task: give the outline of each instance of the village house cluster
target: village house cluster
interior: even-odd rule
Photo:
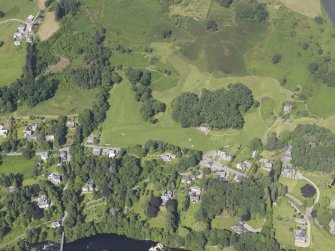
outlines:
[[[177,157],[175,155],[168,153],[164,153],[166,154],[161,155],[161,159],[166,162],[169,162],[175,159]]]
[[[20,23],[15,32],[13,36],[14,45],[15,45],[19,46],[24,40],[24,38],[26,42],[29,43],[33,42],[33,36],[34,34],[33,27],[39,25],[39,22],[37,22],[35,16],[31,15],[29,15],[25,21]]]

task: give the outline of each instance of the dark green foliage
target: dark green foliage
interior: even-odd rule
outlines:
[[[6,14],[3,10],[0,10],[0,18],[3,18]]]
[[[159,206],[161,205],[162,201],[160,197],[152,197],[148,205],[147,212],[147,213],[150,218],[153,218],[157,216],[159,211]]]
[[[29,159],[33,158],[35,156],[35,152],[33,144],[30,142],[26,142],[25,145],[22,150],[22,154],[24,158]]]
[[[46,6],[44,7],[49,7],[54,1],[55,0],[46,0],[44,4]]]
[[[275,53],[272,58],[272,64],[276,64],[280,62],[282,58],[282,55],[279,53]]]
[[[317,71],[319,67],[320,66],[316,63],[312,63],[310,64],[309,64],[308,68],[311,74],[315,74]]]
[[[330,173],[334,170],[335,162],[335,135],[333,134],[327,129],[313,125],[299,125],[291,134],[290,139],[292,146],[292,153],[293,159],[292,161],[295,166],[300,167],[306,170],[313,171],[327,172]]]
[[[300,191],[301,189],[301,194],[306,198],[310,198],[314,196],[316,192],[316,190],[312,185],[308,184],[304,185],[303,187],[301,187]]]
[[[25,65],[23,69],[23,74],[25,78],[25,79],[30,80],[35,78],[36,76],[37,65],[36,52],[36,46],[28,43],[27,45],[26,52],[26,58]]]
[[[265,146],[265,149],[269,151],[273,151],[281,149],[284,147],[284,143],[279,139],[277,137],[276,133],[272,132],[268,137],[267,142]]]
[[[207,30],[214,32],[218,30],[219,28],[219,27],[216,21],[214,20],[209,20],[206,22],[206,26]]]
[[[164,38],[170,38],[172,34],[172,31],[169,29],[163,29],[161,32],[161,37]]]
[[[324,20],[323,19],[321,16],[316,16],[314,19],[314,20],[317,24],[322,25]]]
[[[244,123],[242,113],[246,112],[253,104],[254,100],[251,90],[242,84],[238,83],[234,85],[231,85],[228,91],[222,88],[214,91],[204,89],[200,98],[195,93],[184,93],[173,101],[172,107],[173,109],[173,115],[174,120],[180,123],[182,127],[196,127],[203,123],[207,124],[213,128],[242,128]]]
[[[262,152],[263,148],[263,145],[261,139],[257,138],[253,138],[250,143],[249,146],[251,150],[255,150],[259,152]]]
[[[240,236],[238,240],[234,245],[234,248],[239,251],[261,251],[259,250],[266,251],[277,251],[281,250],[280,245],[274,238],[268,237],[260,233],[246,233],[241,235]]]
[[[142,102],[141,109],[141,114],[144,121],[149,121],[153,123],[157,121],[153,117],[157,114],[161,112],[165,112],[166,106],[165,104],[157,100],[152,97],[152,91],[150,86],[151,82],[151,73],[147,71],[143,71],[130,67],[128,67],[125,72],[127,78],[132,84],[132,89],[135,93],[135,100]]]
[[[268,12],[265,5],[263,4],[257,3],[254,3],[250,4],[246,4],[240,5],[237,9],[236,15],[240,20],[253,21],[260,23],[265,22],[268,16]]]
[[[55,7],[55,15],[57,20],[61,19],[62,18],[66,15],[70,13],[73,17],[78,12],[80,4],[78,1],[74,0],[60,0],[58,4]]]
[[[233,2],[233,0],[216,0],[216,3],[217,1],[220,5],[226,7],[224,8],[229,8]]]
[[[221,214],[223,210],[227,210],[231,215],[240,215],[244,214],[248,211],[252,214],[259,214],[264,215],[265,211],[264,202],[264,192],[265,186],[260,181],[254,182],[248,179],[242,183],[224,183],[218,180],[210,180],[206,186],[204,194],[201,200],[201,205],[199,210],[199,214],[200,218],[205,219],[212,219],[216,216]]]
[[[5,42],[4,41],[0,41],[0,49],[4,44]]]

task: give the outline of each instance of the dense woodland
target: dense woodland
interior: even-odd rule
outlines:
[[[327,129],[313,125],[299,125],[291,134],[290,139],[292,146],[293,164],[298,167],[302,168],[309,171],[320,171],[330,173],[334,172],[335,162],[335,135],[333,134]]]
[[[231,128],[242,128],[244,124],[244,120],[242,114],[248,111],[254,103],[254,99],[251,90],[247,87],[240,83],[230,85],[228,90],[223,88],[213,91],[206,89],[203,90],[199,98],[197,94],[191,93],[184,93],[173,101],[172,108],[173,106],[173,115],[174,120],[180,123],[182,127],[196,127],[202,124],[206,124],[212,128],[224,129]]]

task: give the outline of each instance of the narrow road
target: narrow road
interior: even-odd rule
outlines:
[[[297,198],[291,194],[289,193],[287,193],[284,195],[294,202],[300,206],[303,206],[303,202],[302,202]]]
[[[9,19],[8,19],[0,22],[0,24],[6,23],[10,22],[15,21],[27,24],[28,23],[24,21],[19,19],[13,18]]]

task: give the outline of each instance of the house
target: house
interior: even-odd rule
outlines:
[[[254,160],[255,159],[257,152],[255,149],[254,152],[253,150],[251,156]]]
[[[251,167],[251,163],[247,161],[242,161],[244,162],[237,163],[236,168],[240,170],[244,171],[248,168]]]
[[[96,138],[94,135],[89,135],[87,138],[87,143],[92,144],[93,144]]]
[[[235,183],[240,183],[244,181],[244,177],[241,175],[235,175],[235,177],[234,177],[232,182]]]
[[[70,128],[74,128],[75,126],[75,121],[71,120],[67,120],[66,125],[66,127]]]
[[[6,129],[0,129],[0,136],[2,137],[6,137],[7,136],[9,131]]]
[[[18,26],[17,31],[21,32],[19,33],[24,33],[24,32],[26,28],[26,24],[24,23],[22,23]]]
[[[264,168],[268,170],[271,170],[273,166],[272,161],[271,161],[267,159],[261,158],[260,161],[263,165],[263,169]]]
[[[295,232],[295,243],[302,244],[306,243],[307,239],[307,237],[306,230],[304,229],[296,229]]]
[[[28,36],[26,40],[27,43],[32,43],[33,41],[33,37],[32,36]]]
[[[333,218],[329,223],[329,231],[331,235],[335,235],[335,221]]]
[[[103,148],[102,151],[102,155],[108,156],[109,158],[113,158],[117,155],[118,151],[117,149],[111,148]]]
[[[228,181],[229,173],[230,172],[224,171],[218,171],[217,173],[216,171],[216,176],[222,181]]]
[[[37,203],[39,208],[45,209],[49,207],[51,205],[51,201],[49,199],[46,195],[43,195],[38,198],[37,199]]]
[[[34,20],[35,16],[31,15],[29,15],[27,19],[27,21],[32,22]]]
[[[281,174],[282,177],[294,179],[296,175],[296,171],[297,173],[296,169],[295,169],[291,167],[285,167],[287,168],[283,168]]]
[[[209,168],[213,165],[213,161],[210,159],[204,158],[200,161],[200,165],[204,166],[208,168]]]
[[[54,221],[51,223],[51,227],[53,228],[57,228],[61,226],[60,221]]]
[[[192,180],[195,180],[196,178],[196,176],[195,175],[191,175],[191,173],[184,173],[179,175],[181,175],[181,182],[185,184],[191,184]]]
[[[14,45],[19,46],[21,45],[21,42],[17,40],[14,40]]]
[[[60,184],[62,180],[62,176],[60,174],[54,173],[52,173],[48,175],[48,180],[53,183],[53,184],[58,185]]]
[[[289,104],[285,104],[284,109],[284,113],[286,114],[290,114],[292,110],[293,106],[294,105],[287,103]]]
[[[202,194],[202,189],[200,187],[194,186],[190,188],[189,197],[191,202],[194,203],[198,202],[200,200],[201,192]]]
[[[49,152],[45,151],[46,152],[42,152],[36,153],[37,157],[38,155],[42,161],[46,161],[49,157],[50,156]]]
[[[292,157],[292,147],[289,145],[284,151],[284,153],[282,159],[282,163],[283,167],[287,167],[291,165]]]
[[[37,124],[34,124],[26,126],[23,132],[24,134],[24,138],[28,140],[36,140],[37,138],[36,134],[35,136],[34,134],[37,129]]]
[[[82,192],[85,193],[89,192],[93,192],[94,188],[94,184],[92,180],[88,180],[84,185],[82,188]]]
[[[303,225],[304,225],[306,224],[306,220],[304,216],[304,215],[299,216],[301,217],[296,217],[295,219],[296,223]]]
[[[176,156],[168,153],[161,155],[161,159],[166,162],[169,162],[176,158]]]
[[[11,193],[15,191],[15,190],[14,186],[9,186],[8,188],[8,192]]]
[[[46,141],[49,142],[53,142],[55,138],[55,136],[53,135],[46,135],[45,138]]]
[[[60,162],[68,162],[70,160],[70,156],[68,152],[69,151],[64,150],[60,150],[59,153]]]
[[[210,131],[210,128],[209,127],[201,126],[197,128],[202,132],[207,135]]]
[[[250,232],[244,227],[244,223],[241,221],[237,221],[231,228],[235,233],[240,234]]]
[[[225,161],[228,161],[229,162],[233,160],[233,156],[231,154],[224,151],[218,151],[217,154],[219,158]]]
[[[174,192],[169,190],[164,190],[162,193],[161,198],[163,202],[161,203],[164,205],[165,205],[167,201],[174,198]]]
[[[93,147],[92,151],[93,155],[98,156],[100,156],[102,149],[99,147]]]

